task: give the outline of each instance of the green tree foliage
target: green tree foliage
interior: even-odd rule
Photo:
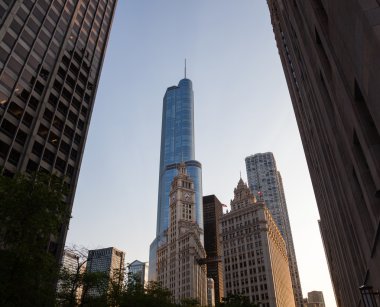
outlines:
[[[47,251],[50,239],[58,236],[62,224],[67,223],[70,217],[67,206],[63,201],[63,180],[56,177],[42,173],[38,173],[32,176],[19,174],[12,178],[0,176],[0,306],[53,306],[55,295],[54,287],[58,272],[58,264],[54,256]]]
[[[259,306],[253,303],[250,303],[249,298],[245,296],[237,294],[229,294],[228,296],[222,299],[223,303],[219,306],[230,307],[257,307]]]
[[[177,306],[171,303],[172,296],[169,290],[162,287],[160,283],[156,282],[149,282],[145,288],[137,277],[133,275],[129,275],[126,290],[121,296],[120,307],[143,307],[147,306],[156,307],[174,307]]]
[[[200,305],[198,300],[193,298],[186,298],[182,300],[181,299],[181,303],[180,306],[187,307],[198,307],[202,306]]]

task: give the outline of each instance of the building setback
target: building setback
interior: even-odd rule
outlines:
[[[380,64],[379,10],[380,1],[338,0],[292,1],[268,0],[274,32],[288,85],[314,189],[320,216],[320,227],[331,277],[338,306],[348,307],[362,305],[359,287],[363,285],[373,287],[374,291],[380,291],[380,238],[379,234],[380,224]]]
[[[174,301],[177,303],[186,298],[193,298],[197,300],[201,306],[207,305],[207,273],[205,264],[206,254],[201,239],[203,231],[196,222],[196,196],[193,179],[186,172],[186,167],[185,163],[181,163],[178,168],[178,175],[174,177],[171,187],[170,194],[170,209],[169,228],[165,234],[167,237],[164,244],[159,247],[157,251],[157,281],[170,290]]]
[[[222,233],[224,278],[226,297],[230,294],[238,294],[249,297],[250,301],[265,307],[295,307],[295,302],[289,268],[287,251],[285,242],[270,212],[263,201],[256,202],[256,198],[250,191],[247,185],[240,179],[234,191],[234,198],[231,202],[231,211],[223,215],[221,222]]]
[[[222,251],[221,240],[220,221],[223,214],[223,205],[215,195],[203,196],[204,234],[205,233],[204,239],[205,249],[207,256],[207,277],[214,280],[215,303],[220,302],[224,296],[223,273],[223,267],[221,261]]]
[[[169,195],[172,182],[177,173],[178,165],[183,161],[186,165],[187,173],[191,176],[195,189],[195,216],[196,222],[201,229],[203,229],[202,182],[202,168],[201,163],[195,160],[194,123],[194,98],[191,80],[186,78],[186,69],[185,71],[185,78],[181,80],[177,86],[172,86],[167,89],[163,99],[160,162],[157,215],[157,220],[156,237],[150,245],[149,266],[149,280],[156,280],[156,265],[157,261],[156,256],[158,247],[165,243],[165,233],[169,226]],[[203,245],[203,233],[201,239]]]
[[[295,251],[291,229],[287,207],[281,176],[279,171],[277,170],[275,158],[271,152],[261,153],[249,156],[245,159],[249,188],[254,195],[258,195],[259,191],[261,196],[271,213],[285,241],[289,259],[289,267],[291,275],[293,290],[297,307],[302,307],[303,302],[303,298]]]
[[[84,1],[72,0],[37,1],[25,0],[0,1],[0,168],[4,176],[12,176],[17,172],[33,172],[40,170],[64,176],[69,190],[65,200],[71,211],[84,147],[104,56],[117,0]],[[60,258],[63,251],[68,225],[63,225],[59,238],[50,243],[49,250]]]

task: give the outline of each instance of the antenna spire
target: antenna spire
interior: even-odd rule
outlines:
[[[186,80],[186,59],[185,57],[185,61],[184,74]]]

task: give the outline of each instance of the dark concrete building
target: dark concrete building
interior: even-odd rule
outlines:
[[[66,177],[65,181],[69,189],[66,201],[71,211],[83,152],[103,60],[116,4],[116,0],[81,1],[77,0],[0,0],[0,164],[2,175],[11,176],[17,172],[32,172],[40,170]],[[63,251],[68,225],[63,225],[60,237],[50,243],[49,250],[59,258]]]
[[[221,302],[224,295],[223,267],[220,258],[222,255],[221,236],[220,220],[223,215],[223,205],[215,195],[203,196],[203,214],[204,226],[205,248],[207,256],[207,277],[214,279],[215,299],[215,303]]]
[[[364,284],[378,291],[380,287],[380,118],[380,2],[376,0],[296,0],[290,1],[268,0],[274,32],[288,85],[318,205],[320,217],[320,227],[338,306],[364,306],[359,287]]]

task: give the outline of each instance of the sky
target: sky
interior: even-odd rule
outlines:
[[[318,225],[319,216],[302,145],[273,33],[266,0],[194,0],[190,1],[168,0],[119,0],[104,62],[81,168],[66,245],[77,245],[92,249],[113,246],[126,252],[126,261],[148,261],[149,245],[155,237],[162,108],[162,99],[167,88],[177,84],[184,76],[184,59],[187,58],[187,77],[193,81],[195,113],[195,158],[202,163],[203,195],[215,194],[222,203],[229,204],[240,176],[246,181],[245,157],[260,152],[272,151],[282,176],[304,297],[312,290],[323,291],[327,307],[336,306]]]

